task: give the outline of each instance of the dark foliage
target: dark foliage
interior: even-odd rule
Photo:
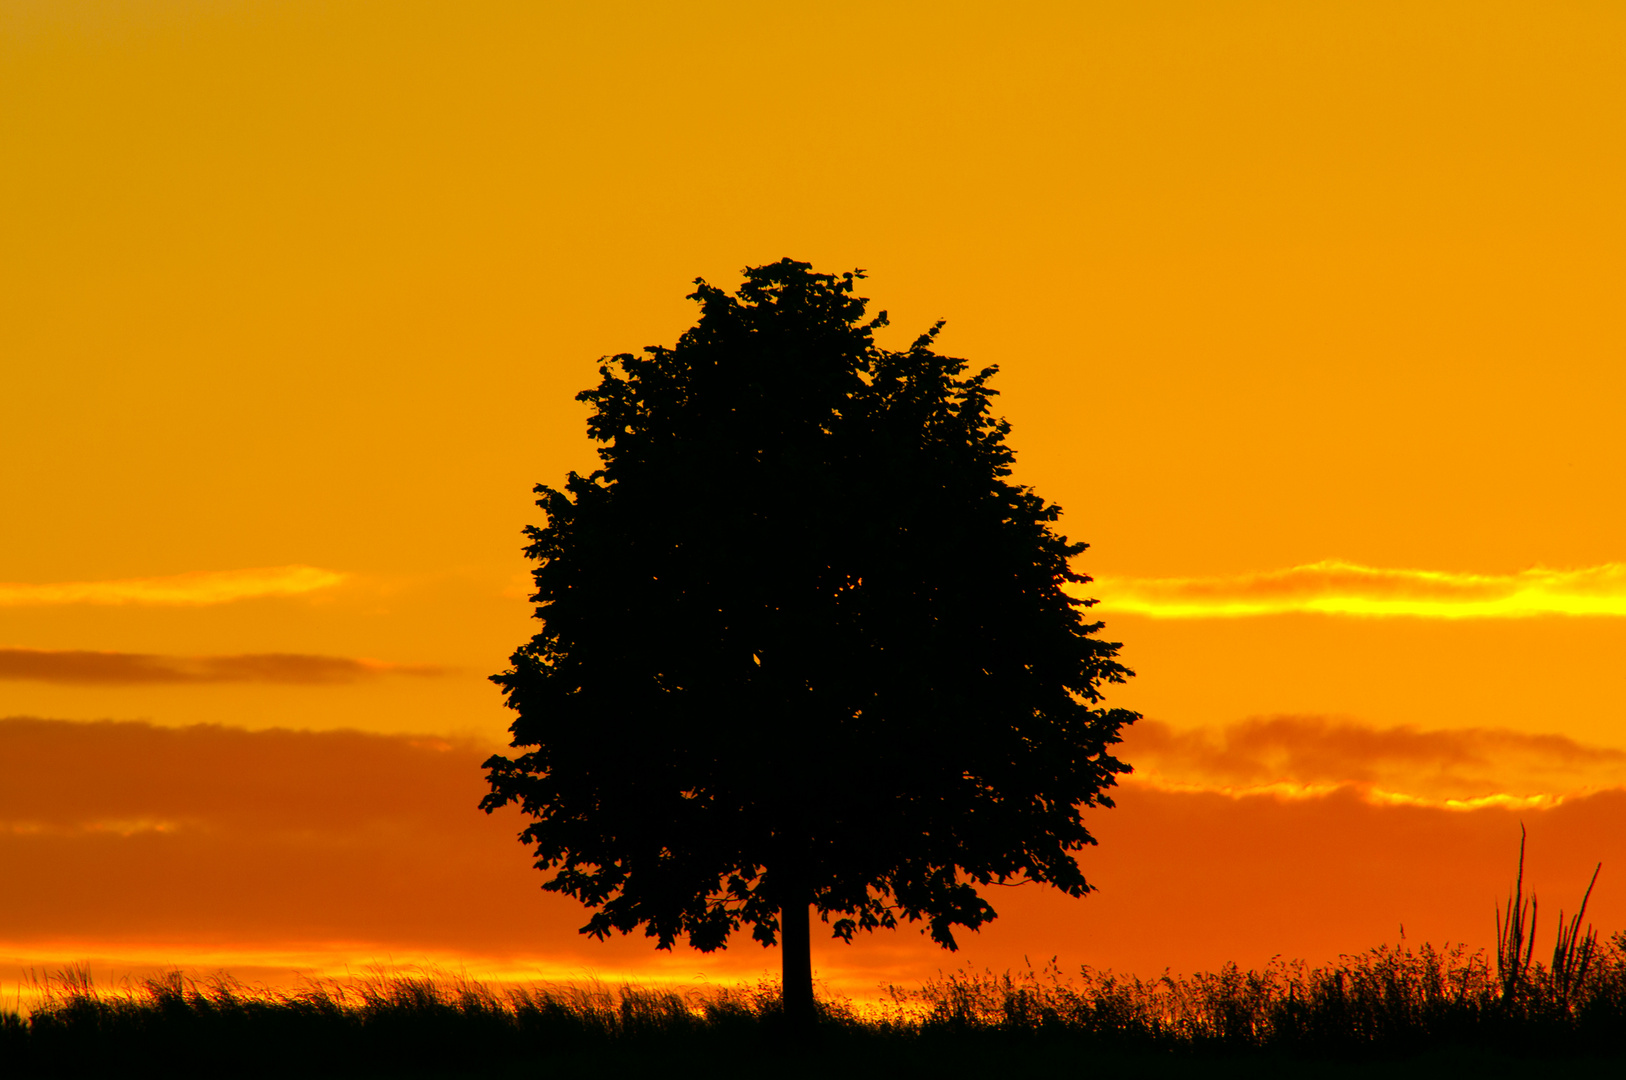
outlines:
[[[553,889],[594,908],[584,933],[643,930],[665,948],[681,937],[704,951],[721,947],[744,924],[765,944],[776,942],[782,912],[817,910],[837,936],[924,919],[934,940],[953,949],[953,927],[977,927],[996,915],[977,887],[1018,878],[1049,883],[1077,897],[1090,889],[1073,856],[1092,840],[1080,811],[1113,804],[1106,793],[1126,767],[1108,752],[1135,713],[1100,706],[1100,688],[1130,675],[1063,585],[1089,582],[1068,561],[1085,548],[1055,531],[1060,510],[1010,479],[1009,425],[990,414],[992,367],[968,375],[967,362],[935,353],[936,326],[903,352],[878,348],[853,273],[836,278],[790,260],[751,269],[736,296],[698,281],[699,322],[670,347],[607,361],[598,386],[578,396],[595,410],[588,426],[604,464],[589,477],[571,473],[563,490],[537,486],[548,524],[528,531],[541,630],[495,679],[519,716],[511,728],[520,756],[488,760],[487,811],[515,802],[533,819],[523,834]]]

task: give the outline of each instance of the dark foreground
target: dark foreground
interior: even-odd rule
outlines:
[[[1527,962],[1491,969],[1482,953],[1383,948],[1316,970],[1299,963],[1145,981],[1087,970],[1067,978],[1053,968],[1020,976],[954,975],[912,991],[894,991],[890,1008],[865,1011],[827,1000],[812,1031],[787,1032],[775,987],[685,993],[578,987],[497,990],[463,980],[389,977],[345,983],[314,983],[295,994],[248,990],[222,977],[199,983],[179,974],[111,991],[93,987],[81,972],[66,972],[37,982],[41,1003],[27,1016],[0,1014],[0,1076],[634,1076],[710,1076],[747,1070],[777,1076],[959,1076],[1017,1069],[1055,1075],[1194,1077],[1438,1075],[1444,1070],[1498,1074],[1550,1064],[1571,1074],[1626,1075],[1626,937],[1619,935],[1581,966],[1559,971]]]

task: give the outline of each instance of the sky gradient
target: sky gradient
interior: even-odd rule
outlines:
[[[531,631],[520,528],[539,521],[530,486],[593,467],[580,403],[601,356],[672,342],[694,319],[693,278],[732,289],[742,267],[794,256],[830,273],[860,267],[895,348],[944,317],[943,351],[993,365],[1021,481],[1061,505],[1109,637],[1138,676],[1108,700],[1144,713],[1122,755],[1137,767],[1082,863],[1100,892],[1077,902],[1030,887],[995,891],[1002,919],[947,957],[912,930],[821,949],[815,965],[854,993],[966,961],[999,969],[1049,957],[1152,974],[1288,954],[1319,960],[1407,936],[1488,945],[1525,823],[1543,909],[1576,903],[1594,862],[1605,862],[1591,911],[1604,929],[1626,928],[1626,431],[1615,416],[1626,397],[1626,72],[1626,11],[1612,3],[835,4],[791,11],[748,4],[78,3],[0,3],[0,501],[0,877],[31,883],[0,895],[0,971],[81,959],[287,972],[421,958],[507,972],[753,975],[778,963],[749,941],[708,958],[577,938],[582,910],[539,891],[513,821],[479,814],[480,760],[503,746],[508,717],[488,676]]]

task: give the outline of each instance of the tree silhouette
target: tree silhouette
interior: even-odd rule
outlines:
[[[742,924],[765,946],[782,937],[785,1010],[804,1022],[812,1017],[809,908],[838,936],[925,919],[933,940],[953,950],[953,926],[976,928],[996,915],[976,887],[1028,878],[1079,896],[1091,890],[1072,855],[1092,840],[1080,808],[1113,805],[1106,791],[1128,767],[1107,752],[1136,713],[1100,707],[1100,687],[1131,675],[1062,585],[1088,583],[1068,562],[1085,548],[1054,531],[1060,508],[1010,481],[1009,424],[990,415],[992,366],[968,377],[966,363],[932,351],[941,321],[904,352],[879,348],[853,273],[833,277],[789,259],[748,270],[736,296],[696,279],[700,318],[672,348],[653,347],[606,362],[597,388],[582,392],[603,466],[588,477],[571,472],[563,491],[537,485],[547,526],[528,528],[541,630],[494,679],[506,694],[518,756],[489,758],[486,812],[516,801],[531,820],[520,836],[551,876],[542,888],[571,895],[595,910],[581,932],[600,937],[641,927],[665,949],[682,936],[700,950],[720,949]]]

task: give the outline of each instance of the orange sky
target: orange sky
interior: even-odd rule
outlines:
[[[1135,680],[1112,699],[1147,714],[1124,754],[1139,770],[1084,863],[1103,891],[1081,902],[1012,889],[1003,920],[948,958],[901,934],[823,956],[825,970],[911,979],[966,958],[1000,968],[1045,951],[1149,973],[1287,953],[1319,959],[1407,934],[1487,940],[1525,820],[1544,904],[1572,903],[1600,858],[1599,923],[1626,926],[1626,795],[1626,520],[1622,290],[1626,283],[1626,14],[1616,3],[1190,3],[763,5],[56,3],[0,4],[0,629],[0,717],[0,777],[0,878],[31,883],[0,896],[0,965],[92,957],[270,967],[460,956],[508,968],[753,973],[774,964],[748,942],[717,958],[656,958],[641,940],[596,946],[572,935],[581,913],[539,893],[511,825],[475,813],[481,756],[501,744],[508,717],[485,678],[529,632],[519,527],[538,520],[529,487],[593,463],[577,402],[601,355],[672,341],[693,318],[688,283],[790,255],[831,271],[863,266],[896,346],[945,316],[944,349],[997,365],[1021,479],[1058,503]],[[335,792],[365,759],[371,802]],[[234,761],[249,778],[222,788],[208,773]]]

